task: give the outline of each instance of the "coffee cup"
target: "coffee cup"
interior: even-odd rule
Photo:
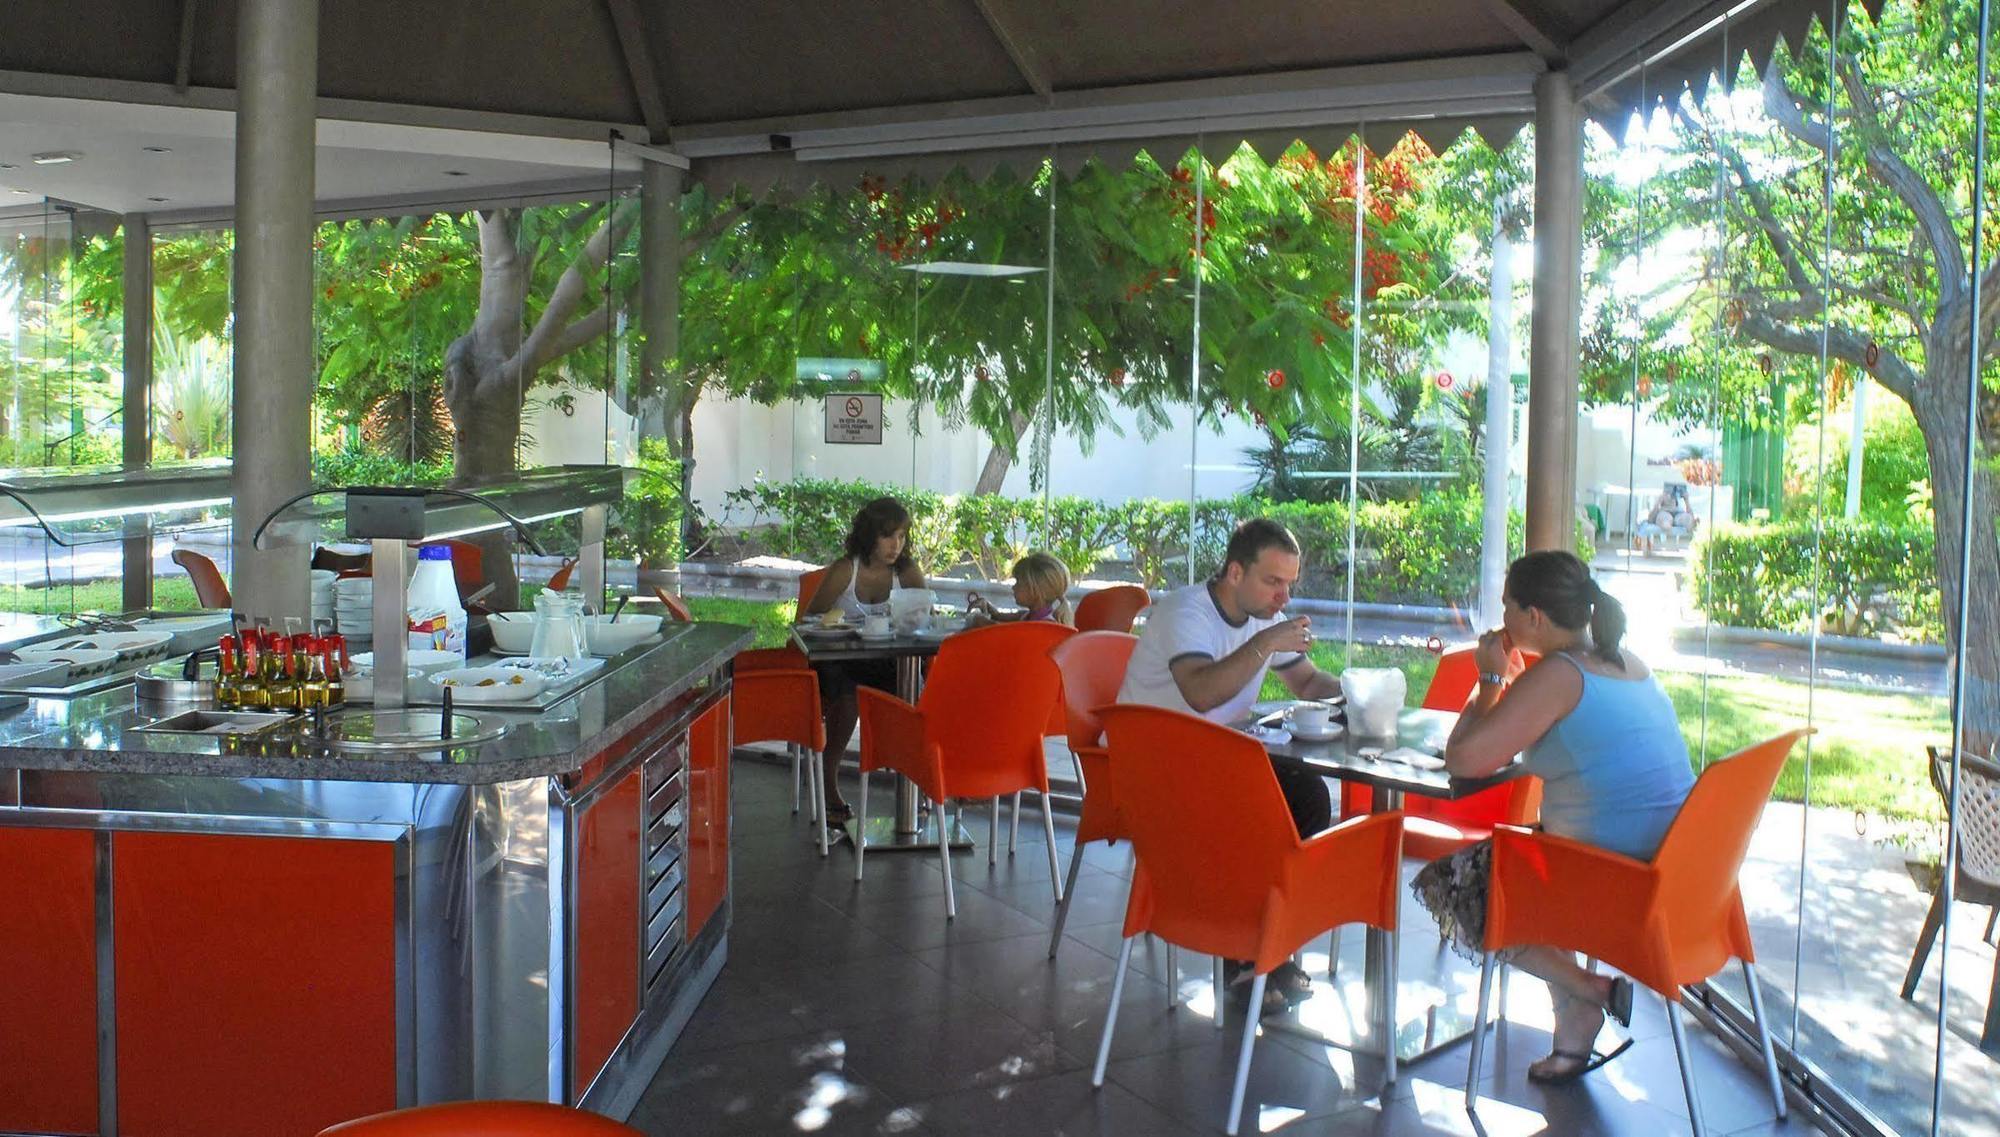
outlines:
[[[1323,703],[1303,703],[1290,708],[1287,716],[1295,729],[1307,734],[1326,734],[1331,724],[1331,709]]]
[[[862,635],[873,637],[885,637],[891,634],[892,628],[890,617],[885,614],[871,614],[865,617],[862,628]]]

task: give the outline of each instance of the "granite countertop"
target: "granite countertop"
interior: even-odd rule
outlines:
[[[57,770],[117,773],[449,784],[488,784],[569,773],[702,681],[753,641],[751,630],[727,623],[687,624],[661,644],[637,647],[608,661],[605,673],[544,710],[527,712],[461,704],[459,712],[506,723],[500,738],[435,750],[386,753],[336,752],[305,743],[272,745],[266,741],[135,731],[170,712],[137,709],[129,684],[73,700],[33,699],[26,707],[0,712],[0,769]]]

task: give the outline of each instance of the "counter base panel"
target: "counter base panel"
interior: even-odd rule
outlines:
[[[98,1092],[96,902],[97,834],[85,829],[0,830],[0,914],[0,974],[34,998],[10,997],[0,1018],[0,1131],[88,1135],[98,1131]]]

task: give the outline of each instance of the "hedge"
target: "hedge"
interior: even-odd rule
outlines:
[[[1943,635],[1933,529],[1928,524],[1864,519],[1826,521],[1823,535],[1816,537],[1812,522],[1803,519],[1763,525],[1719,524],[1697,540],[1691,552],[1689,587],[1696,607],[1719,624],[1807,633],[1819,617],[1826,632],[1875,638],[1891,634],[1909,642],[1938,643]],[[1820,567],[1817,610],[1814,601],[1814,565]]]
[[[1036,546],[1057,556],[1079,577],[1120,558],[1148,588],[1170,588],[1186,579],[1185,561],[1192,529],[1195,574],[1203,577],[1219,566],[1230,530],[1241,519],[1263,515],[1283,522],[1299,537],[1307,564],[1299,592],[1304,596],[1344,597],[1348,554],[1348,507],[1343,503],[1275,502],[1248,496],[1197,502],[1136,499],[1112,505],[1078,497],[1013,498],[996,495],[949,495],[865,482],[802,479],[786,482],[761,482],[726,493],[725,525],[761,527],[762,542],[790,557],[824,563],[838,558],[849,521],[862,504],[878,496],[895,496],[912,512],[912,543],[928,569],[943,576],[963,569],[979,579],[1004,579],[1017,558]],[[1463,490],[1444,490],[1410,502],[1363,502],[1356,520],[1354,597],[1360,601],[1430,605],[1468,605],[1476,598],[1482,528],[1480,500]],[[1510,510],[1509,548],[1523,548],[1523,518]],[[1587,558],[1591,550],[1587,528],[1579,528],[1578,552]]]

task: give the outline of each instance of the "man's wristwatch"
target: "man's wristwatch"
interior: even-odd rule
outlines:
[[[1480,672],[1478,677],[1481,683],[1496,687],[1504,687],[1507,681],[1504,674],[1496,672]]]

